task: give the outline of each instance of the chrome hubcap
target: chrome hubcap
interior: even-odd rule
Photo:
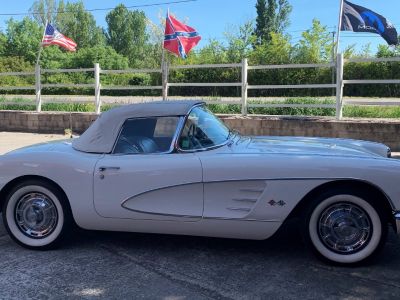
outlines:
[[[365,211],[360,207],[354,204],[348,203],[337,203],[325,209],[320,216],[318,224],[318,230],[319,236],[324,245],[334,252],[342,254],[351,254],[359,251],[365,247],[370,239],[372,234],[372,225],[370,219]]]
[[[15,211],[15,220],[18,227],[22,233],[31,238],[44,238],[51,234],[57,225],[58,219],[58,215],[57,210],[52,200],[44,194],[40,193],[28,193],[18,200]]]

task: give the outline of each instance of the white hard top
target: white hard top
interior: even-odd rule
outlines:
[[[73,141],[72,145],[74,149],[85,152],[94,153],[111,153],[116,139],[123,124],[127,119],[134,118],[152,117],[173,116],[184,116],[189,113],[193,106],[205,103],[201,101],[159,101],[155,102],[151,102],[127,105],[124,105],[110,110],[101,114],[81,136]]]

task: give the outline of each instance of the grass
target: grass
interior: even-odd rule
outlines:
[[[349,106],[344,106],[343,117],[362,118],[400,118],[400,106]],[[335,116],[335,108],[295,108],[291,107],[281,108],[274,108],[256,107],[247,109],[249,114],[272,115],[310,116]],[[42,111],[86,112],[95,112],[95,105],[91,103],[44,103],[42,106]],[[35,103],[29,100],[18,98],[8,101],[3,97],[0,100],[0,110],[10,110],[35,111],[36,108]],[[289,98],[284,101],[272,101],[267,103],[274,104],[282,103],[287,104],[335,104],[335,100],[330,99],[300,98]],[[238,104],[210,104],[208,108],[215,113],[224,114],[241,114],[241,106]],[[248,104],[255,104],[266,103],[259,100],[249,100]],[[102,105],[102,111],[106,111],[116,105]]]

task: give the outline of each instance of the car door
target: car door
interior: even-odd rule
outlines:
[[[148,124],[153,123],[147,120],[139,122],[132,122],[124,127],[140,128],[140,130],[128,130],[137,140],[140,135],[146,134],[146,137],[141,136],[141,145],[147,147],[148,153],[136,153],[136,146],[129,148],[117,144],[123,153],[106,154],[97,162],[94,172],[94,206],[99,215],[109,218],[125,218],[141,220],[159,220],[172,221],[177,220],[196,221],[201,219],[203,210],[203,195],[202,170],[199,158],[190,153],[173,153],[159,149],[154,153],[152,141],[157,141],[157,145],[163,144],[168,145],[168,131],[164,128],[156,129],[160,134],[155,133],[154,129],[148,128]],[[125,134],[126,130],[122,130],[119,139],[131,140],[129,136]],[[128,145],[130,142],[123,141]]]
[[[96,210],[102,217],[121,218],[169,220],[186,219],[190,221],[201,219],[203,208],[202,172],[199,159],[192,154],[155,154],[153,155],[132,155],[120,156],[106,155],[98,161],[94,174],[94,202]]]

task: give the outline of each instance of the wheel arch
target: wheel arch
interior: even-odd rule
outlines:
[[[50,184],[56,188],[64,196],[67,201],[68,207],[72,216],[72,212],[68,197],[67,196],[65,192],[61,187],[61,186],[54,181],[46,177],[41,176],[37,175],[24,175],[26,176],[22,176],[15,178],[9,182],[1,189],[0,194],[0,213],[2,210],[3,204],[8,194],[14,186],[23,182],[30,180],[38,180]]]
[[[300,201],[295,207],[289,215],[287,219],[299,217],[309,203],[313,199],[321,193],[334,189],[346,189],[366,192],[370,195],[372,195],[371,199],[375,205],[382,205],[384,213],[387,218],[389,222],[393,223],[393,207],[390,198],[378,187],[370,182],[357,179],[342,179],[330,181],[316,187],[303,197]]]

